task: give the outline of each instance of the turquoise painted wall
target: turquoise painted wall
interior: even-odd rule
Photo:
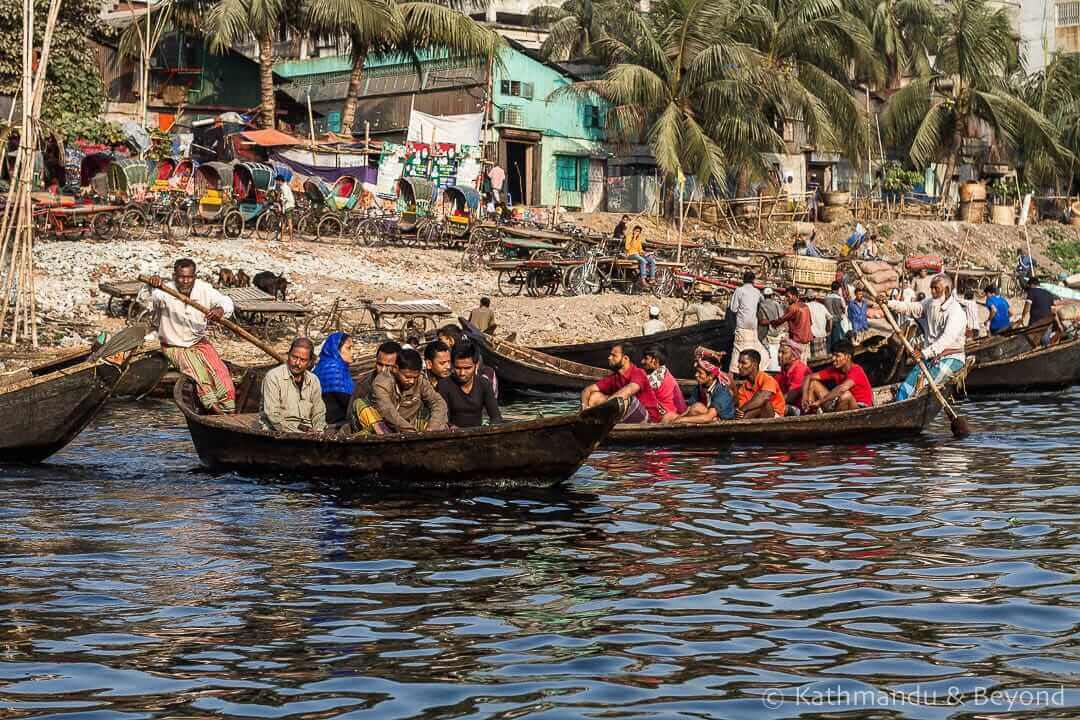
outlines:
[[[493,97],[496,113],[496,124],[500,126],[502,108],[513,105],[520,109],[521,123],[514,126],[539,132],[544,136],[541,142],[541,204],[554,205],[556,198],[556,154],[582,157],[604,154],[603,106],[601,108],[600,127],[586,127],[586,107],[600,102],[567,95],[551,96],[555,91],[575,81],[546,64],[509,47],[501,56],[502,65],[494,64]],[[532,99],[504,93],[503,80],[532,84]],[[572,195],[563,192],[560,199],[573,199]]]

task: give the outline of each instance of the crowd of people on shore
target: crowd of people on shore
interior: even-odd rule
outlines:
[[[850,290],[846,301],[839,282],[825,295],[805,294],[795,287],[786,287],[782,304],[770,287],[759,291],[753,273],[747,272],[727,305],[736,327],[732,354],[698,347],[694,364],[696,384],[689,398],[668,368],[664,347],[656,342],[635,359],[629,346],[613,344],[608,359],[610,374],[581,391],[581,407],[588,408],[618,397],[625,400],[623,422],[693,424],[735,419],[760,419],[872,407],[876,397],[865,370],[858,364],[852,340],[865,330],[871,301],[918,326],[923,338],[916,353],[939,385],[965,366],[965,343],[983,331],[999,334],[1011,326],[1010,306],[994,287],[985,288],[986,325],[978,317],[970,291],[958,297],[947,275],[922,276],[891,299],[881,295],[871,300],[862,286]],[[283,363],[267,372],[262,382],[261,424],[266,430],[367,436],[479,427],[485,422],[502,423],[497,375],[484,363],[479,349],[455,324],[440,328],[435,339],[423,345],[386,341],[375,350],[374,369],[357,380],[353,378],[354,341],[347,333],[333,332],[318,349],[307,337],[295,338]],[[175,263],[171,282],[155,277],[141,301],[150,308],[161,349],[175,367],[194,382],[198,401],[206,413],[228,414],[236,411],[236,392],[229,370],[208,339],[209,323],[232,316],[235,307],[229,297],[197,278],[195,262],[183,258]],[[1027,291],[1032,325],[1054,315],[1054,297],[1031,279]],[[489,298],[482,298],[469,319],[482,332],[492,333],[497,325]],[[920,387],[920,368],[914,367],[897,390],[895,400],[910,398]],[[664,331],[658,308],[652,307],[644,336]],[[829,365],[812,372],[808,360],[829,357]],[[709,315],[704,301],[698,315]]]

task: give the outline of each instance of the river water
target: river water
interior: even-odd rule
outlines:
[[[332,497],[304,483],[271,485],[200,469],[178,411],[166,403],[116,404],[48,466],[0,471],[0,717],[93,720],[199,717],[264,718],[479,718],[1080,717],[1080,481],[1080,389],[1038,400],[984,402],[963,407],[980,433],[958,443],[942,427],[916,441],[789,450],[751,447],[692,452],[656,449],[596,453],[566,487],[542,493]]]

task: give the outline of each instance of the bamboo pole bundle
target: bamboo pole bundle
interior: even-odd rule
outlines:
[[[39,121],[51,43],[62,0],[51,0],[40,57],[35,67],[34,56],[34,0],[23,0],[23,48],[22,107],[19,145],[8,195],[0,225],[0,272],[5,269],[0,307],[0,336],[6,330],[8,314],[11,308],[11,328],[8,337],[12,344],[18,343],[20,327],[24,336],[28,336],[35,348],[38,344],[33,255],[33,219],[31,195],[35,149],[37,145]]]

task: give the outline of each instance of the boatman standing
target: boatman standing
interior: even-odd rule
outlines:
[[[172,282],[166,282],[158,276],[150,278],[151,293],[148,302],[162,350],[176,369],[196,383],[199,401],[210,413],[227,414],[235,411],[235,389],[228,369],[207,338],[209,322],[232,316],[234,309],[233,301],[207,283],[196,279],[196,264],[192,259],[185,258],[175,261]],[[171,288],[209,310],[206,315],[162,291],[163,285]]]
[[[964,367],[967,324],[967,312],[952,292],[952,282],[945,274],[937,274],[930,282],[931,297],[919,302],[906,302],[898,300],[886,301],[891,311],[906,313],[916,318],[921,318],[926,321],[927,341],[922,350],[916,349],[916,356],[923,359],[935,382],[939,385]],[[904,400],[915,394],[921,370],[916,364],[897,391],[896,400]],[[878,301],[886,302],[883,295]]]

